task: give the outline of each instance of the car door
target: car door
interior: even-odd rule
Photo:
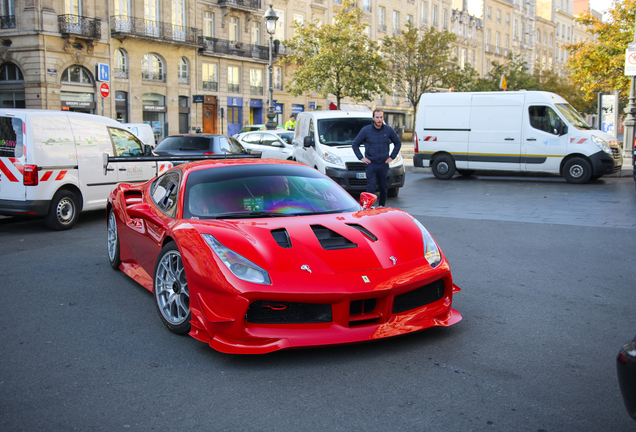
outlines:
[[[564,156],[564,151],[567,147],[568,141],[568,135],[566,134],[560,136],[558,132],[559,127],[558,122],[562,125],[566,123],[552,107],[546,105],[537,104],[529,106],[524,116],[524,131],[522,157],[522,170],[528,171],[559,172],[560,164]]]
[[[287,159],[287,155],[285,152],[286,148],[285,144],[279,136],[271,133],[264,132],[262,135],[260,145],[262,149],[262,158]]]
[[[142,156],[144,153],[144,147],[140,140],[129,131],[112,127],[108,127],[108,131],[114,148],[115,156],[126,157]],[[153,162],[141,162],[132,160],[129,162],[118,162],[116,167],[117,173],[117,182],[140,182],[148,180],[152,178],[156,175],[156,164]]]
[[[249,133],[242,136],[240,141],[247,150],[262,151],[260,147],[261,147],[261,139],[262,133],[258,132],[259,133]]]

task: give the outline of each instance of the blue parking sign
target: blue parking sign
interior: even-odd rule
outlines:
[[[97,80],[99,81],[103,81],[108,82],[109,80],[109,65],[104,63],[97,63],[96,66],[96,72]]]

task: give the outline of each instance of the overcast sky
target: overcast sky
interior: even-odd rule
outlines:
[[[602,13],[609,9],[612,3],[612,0],[589,0],[590,4],[590,8]]]

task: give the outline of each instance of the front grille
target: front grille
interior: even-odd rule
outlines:
[[[374,297],[373,299],[358,300],[350,302],[350,315],[357,315],[366,313],[370,313],[374,311],[377,301]]]
[[[349,181],[349,185],[352,186],[366,186],[366,179],[356,179],[350,178]]]
[[[246,321],[251,323],[262,324],[291,324],[314,323],[327,323],[332,321],[332,314],[331,305],[325,304],[298,303],[288,302],[281,302],[261,300],[257,300],[249,305],[246,315]]]
[[[347,171],[362,172],[366,171],[365,170],[365,164],[360,162],[347,162],[346,165]]]
[[[620,149],[621,148],[617,148],[613,147],[611,148],[612,152],[612,156],[613,154],[614,159],[618,159],[622,157],[621,154],[622,153]]]
[[[395,297],[393,307],[392,313],[399,313],[427,305],[441,299],[444,294],[444,280],[439,280],[432,283]]]

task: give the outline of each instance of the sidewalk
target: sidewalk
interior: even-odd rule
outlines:
[[[413,167],[414,143],[412,142],[403,142],[402,144],[401,153],[404,160],[404,164],[406,172],[420,173],[433,174],[430,168]],[[633,177],[633,163],[631,157],[624,157],[622,167],[619,172],[605,175],[604,177]]]

